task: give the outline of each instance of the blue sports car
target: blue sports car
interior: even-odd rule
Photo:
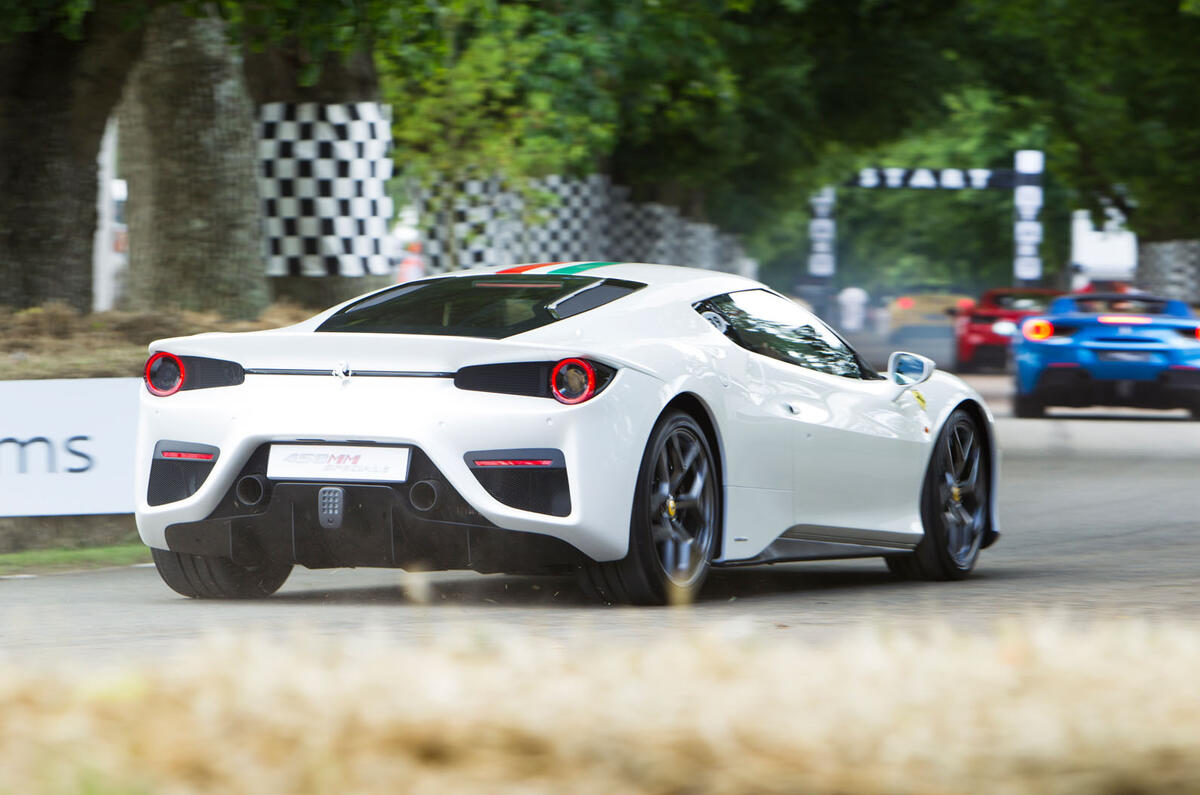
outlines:
[[[1194,418],[1200,419],[1200,320],[1185,302],[1139,294],[1083,294],[1063,296],[1053,301],[1045,314],[1025,319],[1013,347],[1017,368],[1014,414],[1019,417],[1041,417],[1046,406],[1118,405],[1151,408],[1188,408]]]

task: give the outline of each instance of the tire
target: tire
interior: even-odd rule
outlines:
[[[1023,395],[1018,392],[1014,395],[1013,402],[1013,413],[1018,418],[1043,418],[1045,415],[1045,404],[1039,399],[1033,395]]]
[[[975,566],[990,518],[992,505],[990,461],[983,432],[974,417],[964,409],[958,409],[949,418],[939,434],[926,475],[921,496],[921,513],[925,534],[913,553],[884,559],[892,572],[907,579],[926,580],[960,580],[969,576]]]
[[[655,605],[689,603],[694,599],[706,576],[719,537],[722,512],[720,478],[708,440],[696,420],[682,411],[669,411],[661,417],[650,434],[637,477],[630,524],[628,553],[621,561],[583,564],[579,572],[581,585],[590,595],[608,603]]]
[[[181,595],[193,598],[257,599],[269,596],[279,589],[290,575],[292,563],[271,561],[257,567],[242,567],[228,558],[179,553],[153,548],[152,553],[154,562],[160,576],[169,587]]]

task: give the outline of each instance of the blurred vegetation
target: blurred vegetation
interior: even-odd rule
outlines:
[[[269,307],[254,321],[231,321],[217,314],[185,311],[168,313],[115,311],[84,314],[63,303],[51,303],[16,311],[0,306],[0,380],[19,379],[139,377],[147,355],[147,345],[156,339],[210,332],[236,332],[269,329],[297,323],[314,315],[312,310],[289,304],[276,304]]]

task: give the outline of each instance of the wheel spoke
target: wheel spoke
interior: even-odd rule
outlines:
[[[968,470],[959,485],[964,494],[974,494],[979,484],[978,482],[981,463],[981,456],[976,452],[971,461]]]
[[[661,483],[667,483],[670,479],[669,463],[667,450],[664,448],[659,454],[656,461],[656,480]]]
[[[654,488],[649,500],[649,510],[652,518],[660,513],[670,494],[669,484],[665,481],[660,481]]]
[[[699,443],[695,440],[687,439],[690,443],[686,453],[681,451],[677,445],[676,450],[680,453],[679,466],[677,470],[672,474],[671,481],[671,491],[677,490],[692,467],[698,458],[701,451]]]
[[[955,473],[957,478],[961,480],[965,474],[970,462],[975,458],[976,452],[974,433],[968,428],[964,427],[962,436],[960,438],[960,448],[962,452],[959,464],[959,468]]]
[[[696,550],[696,546],[693,539],[690,538],[677,544],[676,555],[676,572],[685,574],[691,571]]]
[[[668,542],[673,538],[674,534],[672,529],[667,522],[667,521],[661,518],[656,519],[652,517],[650,524],[652,540],[657,544]]]

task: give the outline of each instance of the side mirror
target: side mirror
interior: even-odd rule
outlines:
[[[889,358],[887,371],[889,380],[895,385],[900,388],[897,395],[910,388],[925,382],[931,378],[936,368],[934,361],[926,357],[910,352],[897,351],[892,353]]]

